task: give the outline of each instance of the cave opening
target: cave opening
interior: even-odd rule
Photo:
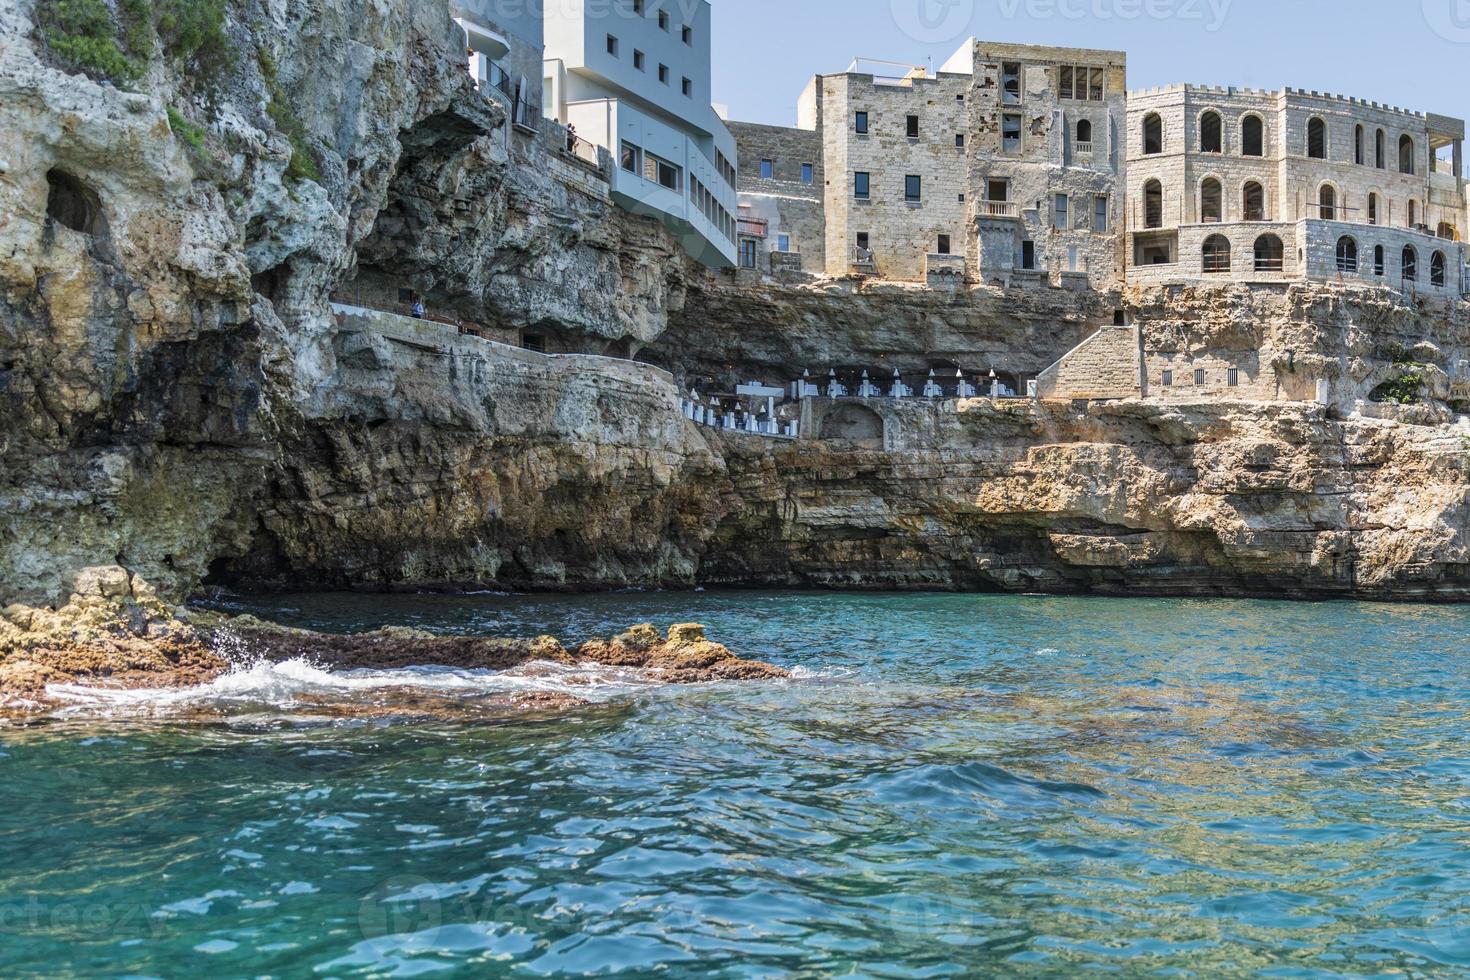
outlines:
[[[75,232],[90,236],[99,237],[105,234],[106,228],[100,199],[96,193],[77,178],[63,171],[54,169],[47,173],[48,192],[47,207],[48,219]]]

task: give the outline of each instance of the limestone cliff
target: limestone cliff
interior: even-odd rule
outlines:
[[[502,107],[469,88],[443,2],[221,0],[215,61],[156,32],[121,87],[75,69],[37,38],[34,1],[0,7],[0,603],[64,604],[73,592],[96,599],[179,600],[205,580],[240,586],[580,588],[711,584],[1463,597],[1467,588],[1467,436],[1446,404],[1454,364],[1470,355],[1466,308],[1427,308],[1380,290],[1139,290],[1121,297],[1053,288],[937,290],[833,280],[787,285],[695,269],[659,225],[618,211],[592,171],[558,155],[550,135],[506,128]],[[679,391],[841,367],[1037,372],[1123,308],[1144,327],[1146,359],[1211,358],[1243,366],[1242,390],[1077,406],[1064,402],[857,406],[826,432],[819,402],[799,444],[720,434],[681,418]],[[404,288],[493,337],[535,332],[568,356],[529,354],[436,326],[331,305],[391,306]],[[1385,384],[1402,391],[1411,368],[1427,405],[1399,409],[1362,401]],[[1334,383],[1332,405],[1310,404],[1318,379]]]

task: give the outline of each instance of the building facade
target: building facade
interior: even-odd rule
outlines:
[[[819,275],[825,274],[825,168],[820,126],[811,130],[733,122],[729,124],[738,148],[738,258],[740,268],[770,274],[801,272]]]
[[[973,42],[956,54],[946,68],[972,64],[973,84],[969,99],[972,137],[968,176],[978,271],[985,281],[1041,278],[1099,289],[1117,288],[1124,274],[1118,231],[1123,213],[1126,161],[1122,138],[1126,117],[1126,56],[1121,52]]]
[[[711,104],[711,11],[707,0],[690,5],[648,0],[562,0],[545,6],[545,112],[555,120],[575,128],[576,136],[608,150],[614,162],[611,189],[614,200],[628,211],[658,219],[673,231],[687,253],[712,268],[726,268],[736,264],[736,148],[734,138]]]
[[[1182,85],[1131,94],[1128,106],[1128,280],[1135,283],[1220,278],[1246,282],[1313,280],[1375,283],[1448,297],[1465,292],[1464,249],[1460,243],[1467,205],[1463,167],[1464,122],[1354,99],[1292,89],[1275,92]]]
[[[523,133],[534,134],[538,132],[543,99],[544,21],[539,10],[530,4],[500,4],[490,0],[451,0],[451,13],[463,36],[471,76],[482,93],[501,102],[507,110],[507,125]]]

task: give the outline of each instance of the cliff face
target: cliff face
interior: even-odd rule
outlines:
[[[210,73],[174,57],[160,37],[133,94],[63,69],[34,39],[31,1],[0,9],[0,600],[60,605],[71,593],[180,599],[205,580],[241,586],[514,587],[735,584],[1401,596],[1460,596],[1467,582],[1467,435],[1443,406],[1342,415],[1368,391],[1414,368],[1433,397],[1448,394],[1447,368],[1470,347],[1465,309],[1428,309],[1362,290],[1158,290],[1117,297],[1057,289],[951,292],[841,281],[785,286],[695,269],[659,225],[619,212],[585,169],[560,157],[547,136],[507,131],[501,107],[468,88],[443,4],[241,0],[224,5],[223,38],[234,55]],[[1145,329],[1145,357],[1211,358],[1244,365],[1249,385],[1232,400],[1056,404],[880,405],[876,414],[817,403],[800,444],[720,434],[682,419],[677,393],[692,383],[709,392],[750,377],[783,383],[808,368],[1038,372],[1123,305]],[[496,333],[538,332],[557,349],[639,356],[673,371],[591,357],[550,357],[509,350],[429,324],[332,310],[331,299],[391,306],[405,288]],[[1240,399],[1309,392],[1318,377],[1339,383],[1333,408]]]
[[[706,580],[719,583],[1163,594],[1240,594],[1318,597],[1470,598],[1470,427],[1415,425],[1376,419],[1334,420],[1318,405],[1110,403],[1078,411],[1056,403],[998,405],[974,400],[945,413],[918,406],[886,411],[885,425],[906,427],[910,444],[887,452],[834,443],[764,452],[738,437],[724,437],[723,450],[742,508],[720,526],[703,569]]]

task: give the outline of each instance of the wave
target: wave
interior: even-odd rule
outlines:
[[[427,699],[449,706],[491,697],[543,693],[571,695],[591,701],[601,701],[662,685],[657,679],[641,669],[533,661],[505,671],[473,670],[428,666],[401,669],[330,671],[303,658],[279,663],[255,662],[235,669],[206,684],[191,687],[130,689],[61,684],[48,686],[47,694],[62,706],[58,714],[68,716],[97,714],[160,714],[202,712],[234,713],[261,709],[287,710],[359,703],[383,706],[401,700],[422,706]]]

